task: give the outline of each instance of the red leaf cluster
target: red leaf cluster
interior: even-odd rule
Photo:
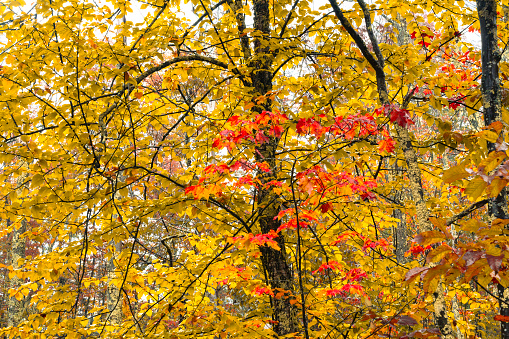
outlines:
[[[328,270],[335,271],[333,270],[338,269],[340,268],[340,264],[336,261],[330,261],[323,264],[316,270],[312,271],[312,274],[316,274],[317,272],[321,273],[325,273]]]
[[[391,122],[396,123],[402,127],[406,127],[415,123],[411,119],[408,110],[404,109],[392,104],[389,104],[377,109],[373,112],[377,115],[385,115],[389,117]]]

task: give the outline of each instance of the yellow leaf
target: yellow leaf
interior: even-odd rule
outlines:
[[[459,165],[448,169],[444,171],[442,178],[442,180],[446,183],[451,183],[455,181],[460,180],[464,178],[469,177],[471,174],[466,171],[464,165]]]
[[[496,142],[498,138],[498,134],[496,132],[489,130],[484,130],[482,131],[477,133],[476,136],[488,141],[494,143]]]
[[[475,201],[481,196],[487,186],[487,184],[481,177],[477,177],[470,181],[465,189],[465,193],[469,196]]]
[[[502,190],[506,186],[509,181],[509,180],[500,178],[494,178],[490,185],[486,188],[489,197],[495,197],[499,195]]]

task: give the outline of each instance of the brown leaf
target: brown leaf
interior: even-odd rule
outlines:
[[[499,271],[503,260],[504,256],[503,254],[499,256],[486,255],[486,258],[488,262],[488,264],[493,271],[497,272]]]
[[[465,259],[466,265],[466,266],[470,266],[482,257],[483,252],[471,251],[467,251],[463,256],[464,261]]]
[[[398,325],[413,326],[417,325],[418,322],[414,319],[412,317],[405,315],[403,315],[398,318],[397,323]]]
[[[411,269],[406,273],[405,277],[405,281],[413,280],[416,276],[422,273],[423,274],[429,270],[429,268],[425,267],[416,267]]]

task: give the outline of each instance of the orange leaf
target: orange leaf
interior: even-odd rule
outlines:
[[[135,181],[136,179],[137,181],[137,177],[135,176],[131,176],[126,179],[126,184],[129,184]]]
[[[446,236],[443,233],[439,231],[428,231],[420,233],[412,240],[424,247],[431,244],[439,242],[445,240]]]
[[[494,197],[498,196],[504,187],[506,187],[509,182],[509,180],[505,179],[503,179],[496,177],[498,178],[494,178],[490,185],[486,188],[489,197]]]
[[[433,249],[427,256],[426,262],[427,260],[428,264],[430,262],[434,259],[436,261],[440,260],[449,253],[451,252],[452,248],[449,246],[445,244]]]
[[[501,121],[495,121],[485,128],[487,128],[495,130],[498,134],[503,129],[503,125]]]
[[[447,238],[448,239],[453,239],[452,235],[451,235],[447,229],[446,221],[445,220],[440,218],[430,217],[429,219],[432,224],[443,232]]]
[[[496,315],[494,318],[494,320],[504,322],[509,322],[509,316],[503,315]]]

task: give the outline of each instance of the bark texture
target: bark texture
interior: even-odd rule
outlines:
[[[21,221],[21,227],[13,231],[12,235],[11,254],[11,264],[14,269],[19,269],[18,260],[25,258],[25,240],[20,237],[27,230],[27,222],[25,219]],[[24,318],[25,305],[24,304],[24,299],[18,300],[14,297],[10,297],[8,301],[7,324],[10,327],[16,327]],[[13,276],[9,281],[9,287],[12,291],[17,289],[22,285],[22,280],[16,276]]]
[[[484,124],[488,126],[496,121],[501,121],[501,94],[499,74],[499,65],[501,54],[498,47],[497,24],[497,1],[493,0],[477,0],[476,2],[481,31],[482,57],[482,76],[481,85],[483,104]],[[499,195],[491,200],[488,205],[488,209],[491,219],[508,219],[509,215],[507,209],[507,190],[504,188]],[[509,316],[509,291],[500,284],[497,287],[499,296],[500,314],[504,316]],[[501,322],[501,338],[509,338],[509,323],[505,322]],[[495,144],[488,142],[488,151],[495,151]]]
[[[407,129],[395,124],[399,139],[407,166],[407,174],[409,181],[410,191],[410,195],[415,204],[415,215],[417,227],[421,231],[429,231],[433,230],[433,226],[429,220],[429,211],[427,207],[421,179],[422,178],[420,169],[418,165],[418,161],[416,152],[411,143],[411,139]],[[434,298],[434,312],[435,322],[441,333],[443,339],[450,339],[455,338],[452,327],[447,316],[447,311],[446,302],[444,296],[444,287],[440,281],[436,290],[433,294]]]
[[[279,251],[267,246],[260,247],[262,264],[267,276],[269,284],[275,293],[284,291],[284,296],[280,298],[272,298],[271,303],[275,322],[274,329],[278,336],[282,336],[299,331],[298,310],[290,302],[293,298],[293,275],[287,261],[284,238],[281,234],[276,240],[280,248]],[[258,105],[253,108],[258,114],[263,110],[272,111],[272,101],[266,96],[272,89],[272,56],[268,46],[268,39],[271,32],[270,23],[269,0],[253,0],[254,28],[263,35],[258,38],[254,39],[254,53],[249,65],[251,69],[251,79],[254,90],[253,99]],[[278,177],[278,170],[276,162],[276,151],[280,139],[266,135],[270,140],[256,147],[256,162],[265,162],[270,168],[269,173],[261,172],[257,175],[262,185],[257,189],[256,199],[258,206],[259,227],[262,233],[266,233],[277,230],[281,222],[275,218],[280,210],[280,199],[272,190],[263,188],[264,184]]]
[[[403,264],[407,262],[407,258],[403,255],[409,250],[409,243],[407,237],[407,231],[406,214],[400,209],[394,209],[393,213],[393,217],[399,220],[395,232],[395,237],[396,241],[395,246],[396,252],[396,256],[398,263]],[[397,37],[397,42],[398,46],[404,46],[410,42],[410,36],[407,30],[407,21],[398,14],[398,18],[399,22],[391,22],[396,28],[398,32]],[[401,173],[403,169],[399,166],[397,160],[393,166],[393,170],[390,171],[391,181],[396,181],[396,178],[401,178]],[[407,194],[407,190],[399,190],[393,193],[393,197],[395,201],[402,201]]]

